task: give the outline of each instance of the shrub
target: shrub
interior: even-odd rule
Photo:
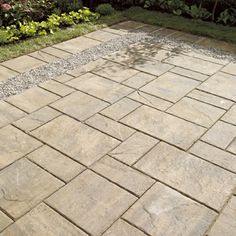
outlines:
[[[101,15],[110,15],[116,10],[110,5],[112,4],[101,4],[96,8],[96,12],[100,14]]]
[[[56,5],[59,9],[58,10],[62,12],[65,12],[76,11],[82,8],[83,7],[82,0],[54,0],[56,1]]]

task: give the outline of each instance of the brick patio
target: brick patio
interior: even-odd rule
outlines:
[[[163,46],[142,43],[133,45],[112,55],[107,56],[31,89],[0,101],[0,236],[87,236],[173,236],[177,235],[194,236],[236,236],[236,62],[214,58],[197,52],[177,53]],[[196,37],[132,22],[128,22],[59,44],[25,56],[1,63],[0,68],[1,81],[10,77],[49,62],[57,58],[69,55],[126,33],[135,28],[150,31],[158,30],[164,34],[176,34],[183,39],[199,42],[207,40]]]

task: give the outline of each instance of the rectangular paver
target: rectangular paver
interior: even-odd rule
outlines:
[[[235,125],[236,125],[236,103],[222,118],[222,120],[232,124]]]
[[[0,81],[3,81],[15,76],[18,74],[17,72],[9,69],[5,67],[0,64]]]
[[[228,64],[228,65],[224,67],[221,71],[231,74],[236,75],[236,62],[235,61]]]
[[[3,230],[9,225],[14,221],[1,211],[0,212],[0,232]]]

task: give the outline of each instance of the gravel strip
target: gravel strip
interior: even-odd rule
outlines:
[[[66,73],[67,71],[75,69],[80,67],[90,62],[120,50],[128,47],[132,44],[139,43],[139,42],[152,43],[168,46],[169,49],[177,53],[185,51],[196,51],[215,58],[223,59],[231,61],[236,59],[236,55],[232,55],[216,49],[204,48],[198,45],[190,43],[183,42],[179,40],[166,36],[161,35],[158,31],[151,33],[138,32],[130,33],[100,44],[100,45],[90,48],[66,58],[56,60],[50,63],[45,65],[18,75],[9,79],[5,81],[0,82],[0,99],[13,95],[17,94],[31,87],[33,87],[41,83],[59,76]]]

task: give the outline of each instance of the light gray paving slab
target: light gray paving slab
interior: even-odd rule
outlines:
[[[8,79],[17,75],[18,73],[5,67],[0,64],[0,81],[3,81]]]
[[[14,221],[6,215],[1,211],[0,212],[0,232],[3,230],[9,225]]]
[[[227,150],[235,154],[236,154],[236,137],[235,137],[228,147]]]
[[[67,57],[71,55],[72,54],[63,50],[58,49],[53,47],[47,47],[43,49],[40,51],[45,52],[49,54],[59,58],[63,58]]]
[[[120,35],[112,33],[113,32],[109,32],[102,30],[98,30],[93,32],[92,32],[85,35],[85,37],[86,37],[100,41],[104,42],[114,39],[118,37],[120,37]]]
[[[221,71],[234,75],[236,75],[236,62],[235,61],[228,64],[228,65],[224,67]]]
[[[235,125],[236,125],[236,104],[233,106],[232,106],[230,110],[221,118],[222,120],[232,124]]]
[[[42,51],[35,51],[35,52],[28,54],[30,56],[34,58],[38,59],[47,63],[49,63],[57,59],[58,59],[58,58],[54,56],[49,54]]]

